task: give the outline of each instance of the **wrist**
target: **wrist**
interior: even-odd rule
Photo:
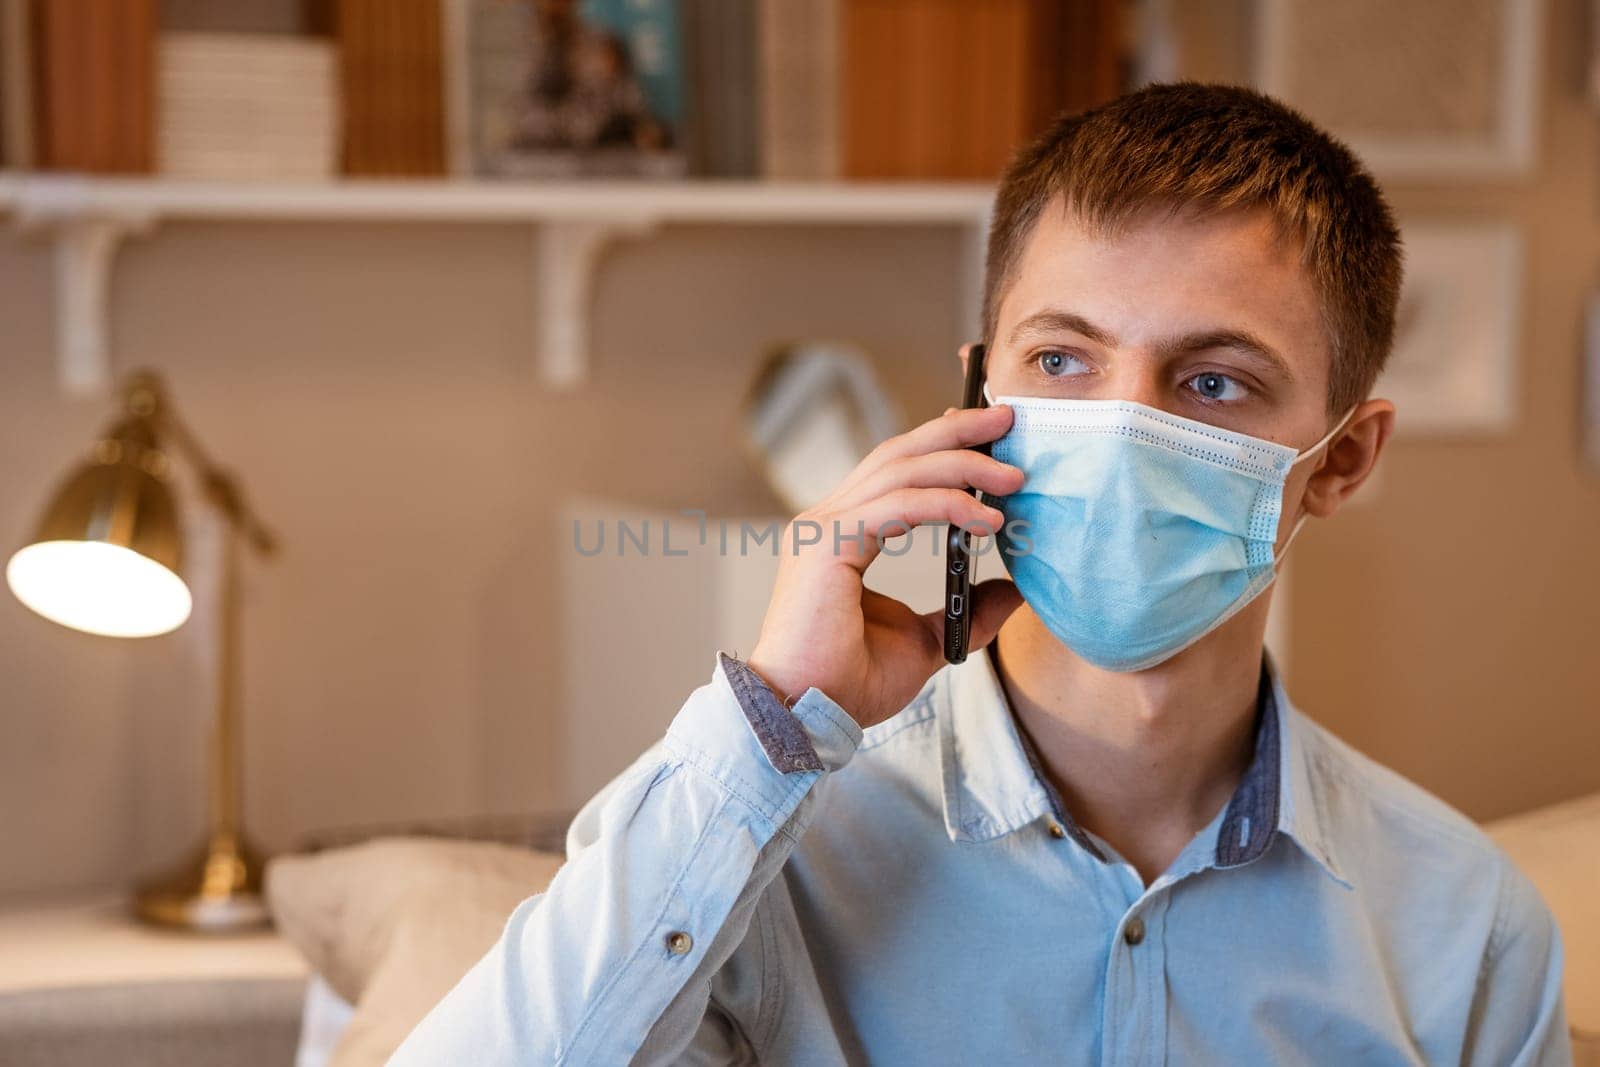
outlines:
[[[786,679],[783,674],[765,662],[757,650],[744,662],[746,667],[759,678],[762,682],[786,708],[791,708],[810,686]]]

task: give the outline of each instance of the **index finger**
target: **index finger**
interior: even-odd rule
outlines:
[[[910,430],[880,442],[834,490],[834,496],[848,492],[887,464],[903,458],[990,442],[1004,435],[1012,424],[1012,409],[1004,405],[983,408],[947,409],[943,415],[927,421]]]
[[[984,408],[953,409],[906,432],[886,440],[876,447],[858,469],[862,474],[895,460],[945,450],[968,447],[997,440],[1009,430],[1013,417],[1010,406],[998,405]]]

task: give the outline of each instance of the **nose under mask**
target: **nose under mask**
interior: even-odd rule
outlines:
[[[1025,472],[1024,488],[994,502],[1007,519],[997,537],[1002,559],[1024,599],[1055,636],[1086,661],[1115,672],[1144,670],[1177,654],[1231,618],[1270,585],[1277,573],[1276,540],[1285,481],[1292,469],[1322,449],[1349,422],[1353,408],[1319,441],[1303,451],[1185,418],[1130,401],[1010,397],[991,398],[1014,409],[1014,425],[991,448],[992,456]],[[1285,544],[1285,551],[1305,521],[1302,515]]]

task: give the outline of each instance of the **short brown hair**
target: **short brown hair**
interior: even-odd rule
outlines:
[[[1150,86],[1083,113],[1062,116],[1014,157],[1001,179],[988,239],[982,326],[986,343],[994,343],[1000,301],[1013,281],[1024,246],[1044,208],[1058,197],[1086,224],[1106,233],[1150,205],[1209,211],[1265,206],[1284,230],[1297,236],[1320,299],[1332,353],[1328,405],[1337,414],[1367,397],[1391,348],[1401,276],[1400,234],[1377,183],[1349,149],[1289,107],[1248,88],[1187,82]]]

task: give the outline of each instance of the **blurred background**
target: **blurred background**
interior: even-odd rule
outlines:
[[[1592,6],[1583,0],[1256,0],[585,0],[106,0],[4,0],[0,58],[0,533],[9,554],[29,541],[55,488],[119,413],[131,371],[159,371],[169,403],[281,543],[276,554],[240,553],[237,678],[244,820],[267,853],[363,827],[571,810],[655,737],[722,648],[749,650],[771,575],[770,557],[661,552],[663,522],[691,546],[700,522],[761,523],[790,514],[814,476],[874,434],[934,416],[958,396],[957,346],[974,337],[988,196],[1007,155],[1051,118],[1147,81],[1191,78],[1259,84],[1326,123],[1371,161],[1404,221],[1410,273],[1395,365],[1380,390],[1400,405],[1400,435],[1363,499],[1298,541],[1273,632],[1299,704],[1341,736],[1481,820],[1600,790],[1600,403],[1595,267],[1600,244],[1600,98]],[[178,452],[172,455],[194,615],[172,633],[128,641],[68,630],[0,596],[0,901],[124,888],[183,857],[207,824],[207,735],[216,707],[222,521]],[[924,550],[885,568],[891,586],[936,601],[936,559]],[[650,525],[652,554],[576,551],[617,520]]]

